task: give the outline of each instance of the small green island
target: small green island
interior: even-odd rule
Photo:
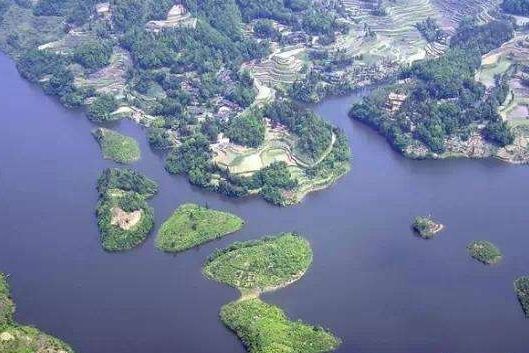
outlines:
[[[106,251],[120,251],[129,250],[139,245],[144,241],[154,225],[154,212],[146,201],[157,193],[158,185],[152,180],[131,169],[113,169],[106,169],[98,179],[97,188],[100,198],[96,211],[102,246]]]
[[[273,237],[266,237],[260,240],[235,243],[228,247],[213,254],[208,260],[204,269],[204,274],[209,278],[239,289],[244,296],[257,296],[263,292],[274,290],[292,283],[301,278],[309,267],[312,261],[312,250],[307,240],[293,233],[286,233]]]
[[[142,155],[138,143],[133,138],[105,128],[98,128],[92,131],[92,133],[99,144],[101,148],[104,159],[109,159],[122,164],[129,164],[138,161]]]
[[[15,305],[10,296],[10,289],[5,275],[0,272],[0,352],[5,353],[73,353],[73,349],[59,339],[48,335],[33,327],[20,325],[14,321],[13,316],[15,309]]]
[[[430,239],[440,232],[444,229],[444,225],[436,221],[430,217],[419,216],[414,219],[412,226],[414,230],[421,238],[426,239]]]
[[[514,283],[515,291],[517,295],[519,301],[526,316],[527,317],[529,317],[529,276],[525,276],[518,278]]]
[[[488,241],[482,240],[471,242],[467,247],[471,257],[486,265],[490,265],[498,263],[502,258],[501,251],[495,245]]]
[[[292,322],[280,308],[263,302],[259,297],[261,293],[272,291],[286,286],[300,279],[311,265],[313,256],[312,250],[308,241],[295,233],[284,233],[276,236],[268,236],[259,240],[236,243],[211,255],[206,264],[203,271],[206,277],[238,289],[241,293],[240,299],[223,306],[220,313],[221,320],[229,328],[234,331],[251,353],[287,352],[308,353],[330,352],[341,344],[341,340],[323,328],[305,324],[298,320]]]
[[[305,324],[299,321],[291,321],[280,308],[263,302],[257,298],[233,302],[226,305],[221,309],[220,316],[223,323],[237,334],[251,353],[287,352],[310,353],[328,352],[334,350],[341,344],[341,340],[323,328]]]
[[[244,221],[237,216],[229,213],[211,209],[194,204],[182,204],[162,225],[157,236],[156,242],[156,246],[160,249],[167,252],[181,252],[238,231],[243,227]]]

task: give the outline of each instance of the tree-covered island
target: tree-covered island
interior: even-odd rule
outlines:
[[[419,216],[414,219],[412,226],[413,229],[417,235],[424,239],[430,239],[440,232],[444,229],[444,225],[438,222],[429,216],[425,217],[426,216]]]
[[[320,353],[332,351],[342,344],[340,340],[327,330],[297,321],[291,321],[280,308],[263,302],[259,297],[261,293],[282,288],[300,279],[311,265],[312,259],[312,250],[308,241],[294,233],[286,233],[275,236],[270,236],[259,240],[236,243],[222,250],[218,250],[208,259],[203,271],[206,277],[239,289],[241,293],[241,298],[222,307],[220,314],[221,319],[225,325],[236,333],[251,353],[285,352],[308,353]]]
[[[158,185],[152,180],[131,169],[114,169],[105,169],[97,182],[97,189],[100,197],[96,211],[97,221],[100,233],[100,237],[103,248],[108,251],[123,251],[132,249],[144,241],[154,225],[154,216],[153,209],[148,205],[146,200],[154,196],[158,191]]]
[[[112,160],[119,163],[128,164],[138,161],[142,155],[138,143],[133,138],[105,128],[96,128],[92,133],[96,140],[99,144],[104,158]]]
[[[529,317],[529,276],[525,276],[518,278],[514,283],[514,288],[521,306],[524,312],[526,317]]]
[[[502,254],[500,250],[495,245],[488,241],[482,240],[474,241],[469,244],[467,248],[471,257],[484,264],[489,265],[497,264],[502,258]]]
[[[181,252],[235,232],[241,229],[245,222],[240,218],[232,214],[211,209],[193,204],[184,204],[177,209],[170,218],[163,223],[158,233],[156,240],[156,247],[167,252]]]
[[[321,327],[314,326],[304,323],[299,320],[294,321],[289,319],[281,309],[275,306],[268,304],[257,298],[229,303],[221,308],[220,316],[223,323],[237,334],[247,348],[250,353],[290,352],[301,353],[320,353],[333,351],[341,344],[341,340],[325,329]]]

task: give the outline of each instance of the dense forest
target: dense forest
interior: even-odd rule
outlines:
[[[514,137],[510,129],[497,112],[497,107],[506,99],[507,87],[505,83],[499,82],[491,92],[486,92],[484,86],[474,80],[474,76],[481,63],[481,55],[499,46],[513,37],[513,29],[510,22],[495,21],[479,26],[469,23],[463,23],[451,39],[449,50],[439,58],[420,61],[401,71],[400,77],[410,83],[397,85],[389,88],[380,90],[360,103],[353,105],[349,116],[363,121],[375,127],[390,140],[395,148],[403,152],[416,140],[421,141],[432,153],[443,153],[446,149],[446,139],[451,136],[457,136],[463,140],[468,139],[476,124],[486,124],[482,132],[485,138],[500,146],[512,143]],[[390,100],[404,99],[400,105]],[[397,110],[393,111],[388,105],[396,104]]]

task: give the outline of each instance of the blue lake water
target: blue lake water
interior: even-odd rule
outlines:
[[[245,218],[247,224],[243,231],[179,255],[168,255],[155,250],[152,236],[141,248],[122,254],[106,254],[100,247],[94,211],[97,200],[95,182],[101,170],[115,164],[104,160],[90,132],[93,126],[81,112],[68,111],[19,76],[11,60],[0,55],[0,101],[2,126],[0,130],[0,270],[11,275],[10,281],[17,306],[16,319],[22,323],[34,325],[67,341],[80,353],[245,353],[240,341],[218,320],[219,307],[239,296],[235,290],[205,279],[200,272],[203,262],[214,249],[239,241],[285,231],[297,231],[310,240],[314,251],[314,262],[304,279],[263,299],[280,306],[293,318],[327,327],[344,340],[338,353],[527,353],[529,344],[529,320],[524,317],[513,290],[513,279],[529,273],[529,167],[508,165],[494,160],[411,161],[400,156],[374,131],[347,118],[347,109],[360,94],[326,101],[314,108],[324,117],[344,129],[349,138],[353,155],[352,171],[331,188],[308,196],[302,204],[288,208],[274,207],[257,198],[233,200],[192,187],[183,177],[172,177],[163,170],[163,159],[149,149],[143,129],[125,120],[116,129],[139,140],[144,158],[133,166],[160,184],[160,194],[150,202],[156,212],[156,229],[182,202],[194,202],[233,212]],[[465,245],[478,238],[492,241],[505,253],[501,264],[488,268],[469,258]],[[424,241],[414,236],[409,226],[414,215],[432,214],[446,225],[446,230],[433,241]]]

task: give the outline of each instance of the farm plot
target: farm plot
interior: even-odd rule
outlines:
[[[529,75],[520,69],[520,65],[524,66],[529,64],[529,35],[518,34],[510,41],[506,43],[499,48],[483,56],[482,61],[482,65],[476,76],[477,80],[482,83],[488,88],[494,87],[496,83],[495,78],[502,75],[508,75],[509,93],[506,100],[499,110],[500,113],[504,119],[516,125],[527,123],[529,116],[529,88],[525,83]]]
[[[214,163],[228,170],[233,174],[244,175],[250,175],[268,166],[274,162],[284,161],[288,166],[297,167],[296,159],[293,155],[293,146],[296,140],[295,136],[291,135],[283,127],[273,127],[267,122],[265,137],[265,142],[257,148],[251,148],[242,146],[232,143],[227,139],[220,139],[220,142],[211,146],[214,153]]]
[[[441,14],[440,18],[440,24],[443,29],[450,33],[453,33],[457,27],[458,23],[466,17],[472,18],[476,18],[480,24],[486,23],[492,20],[491,12],[498,7],[502,0],[469,0],[465,1],[455,0],[432,0],[432,2]]]
[[[292,84],[298,77],[303,68],[303,61],[298,57],[305,50],[302,48],[295,48],[283,52],[274,54],[269,58],[261,62],[247,65],[247,67],[253,74],[254,79],[269,87],[274,87]]]
[[[344,0],[344,5],[352,20],[353,31],[339,44],[353,55],[363,54],[364,56],[377,58],[382,57],[389,58],[402,62],[411,62],[423,58],[426,54],[425,48],[427,44],[415,27],[415,24],[430,17],[435,19],[438,15],[429,0],[410,0],[386,3],[384,7],[385,15],[375,15],[374,10],[374,3],[358,0]],[[372,33],[376,35],[376,39],[370,38],[366,33]]]
[[[93,73],[89,74],[85,77],[77,75],[74,82],[77,87],[87,87],[94,88],[99,93],[107,94],[112,94],[119,98],[124,96],[126,92],[126,76],[127,72],[132,66],[132,61],[129,54],[126,50],[116,47],[110,60],[110,65],[107,66]]]

